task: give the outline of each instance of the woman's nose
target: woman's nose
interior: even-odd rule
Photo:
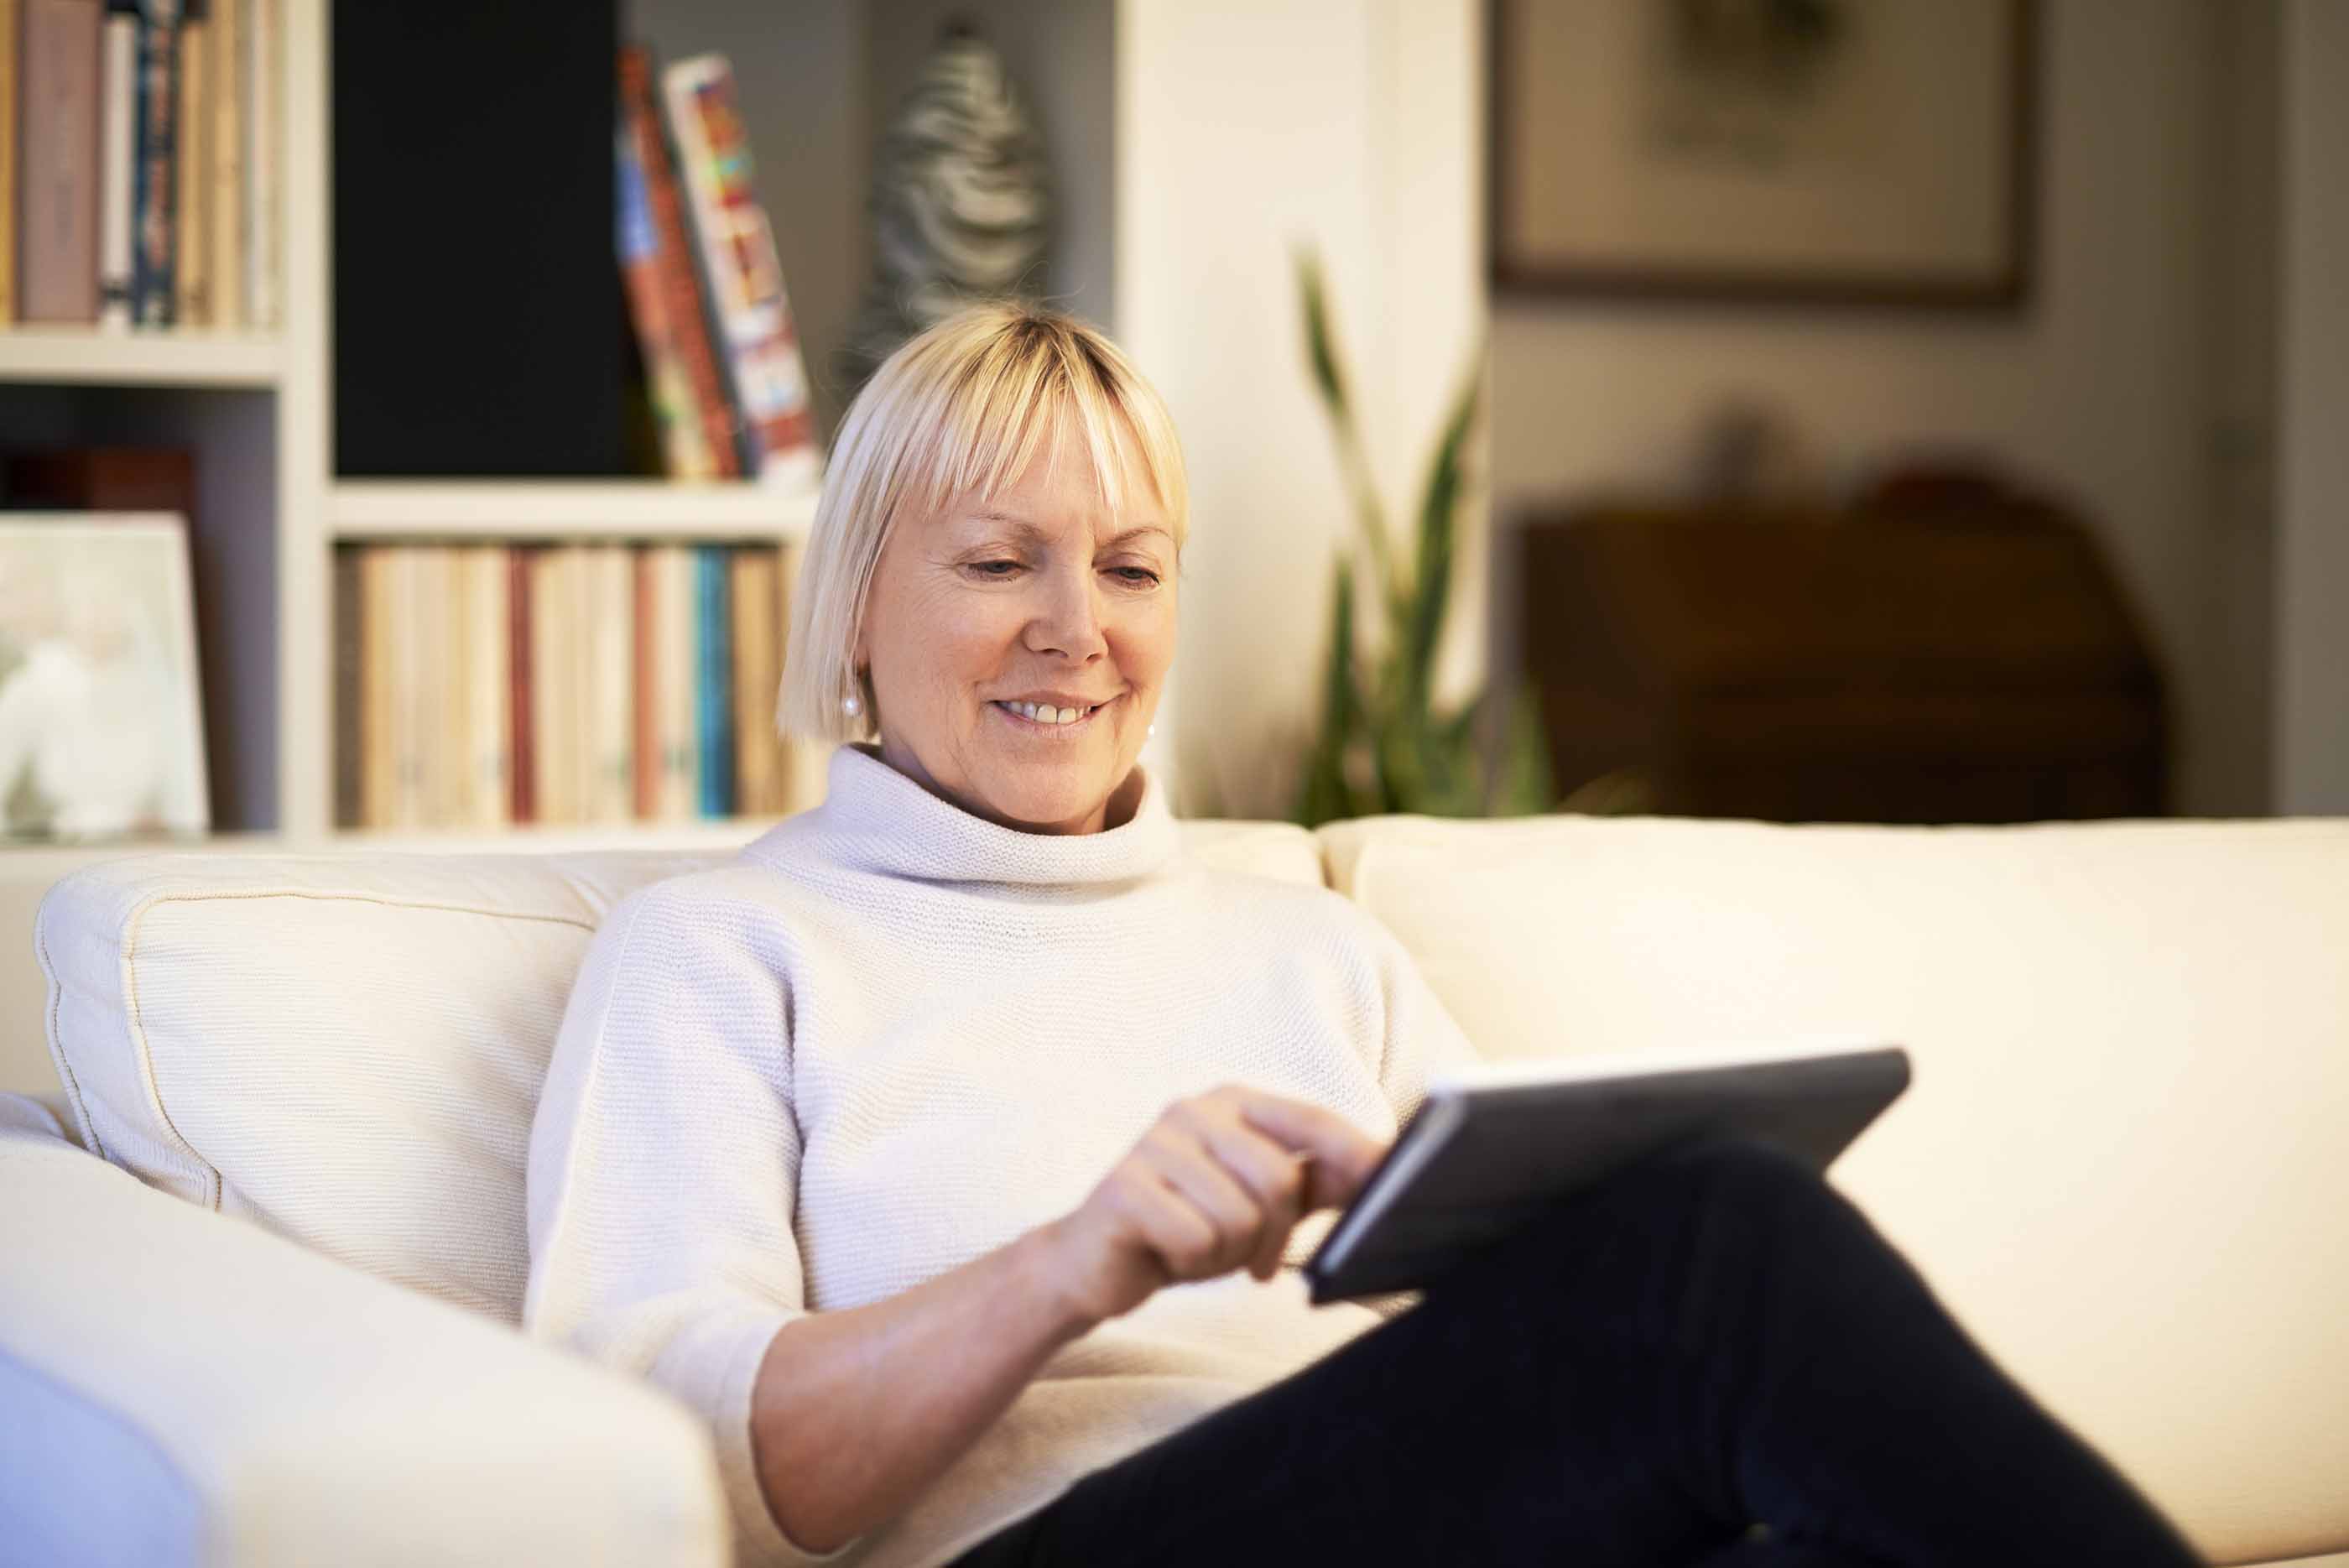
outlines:
[[[1098,593],[1090,571],[1048,574],[1046,601],[1030,625],[1030,647],[1037,652],[1055,652],[1065,658],[1084,660],[1106,651],[1106,641],[1102,629]]]

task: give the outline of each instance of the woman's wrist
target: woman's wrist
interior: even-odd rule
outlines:
[[[1084,1297],[1071,1264],[1066,1218],[1039,1226],[1022,1235],[1012,1248],[1027,1295],[1039,1304],[1055,1343],[1065,1344],[1082,1337],[1107,1317]]]

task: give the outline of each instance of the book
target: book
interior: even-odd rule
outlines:
[[[694,246],[739,426],[743,472],[764,483],[797,489],[816,483],[818,464],[805,371],[771,227],[752,188],[753,171],[750,147],[737,107],[731,68],[722,56],[709,53],[670,65],[662,75],[679,182],[686,192]]]
[[[677,479],[705,480],[716,477],[714,463],[704,437],[699,412],[677,346],[659,275],[656,231],[651,219],[643,171],[631,135],[623,128],[615,137],[618,213],[616,244],[630,316],[644,368],[666,474]]]
[[[633,551],[623,544],[592,545],[588,551],[585,645],[588,678],[583,688],[583,793],[586,820],[597,822],[626,821],[634,818],[635,685]]]
[[[103,93],[104,15],[100,0],[18,0],[21,10],[17,59],[17,212],[23,215],[16,249],[16,319],[27,323],[88,325],[98,319]]]
[[[130,314],[133,327],[157,328],[173,326],[177,302],[175,271],[177,252],[176,200],[179,55],[178,50],[179,0],[140,0],[134,94],[133,231]]]
[[[365,547],[347,545],[335,549],[333,568],[334,767],[335,823],[340,828],[359,828],[367,826],[364,777],[365,719]]]
[[[744,815],[774,815],[785,811],[783,759],[775,721],[780,676],[780,629],[776,623],[778,573],[775,549],[749,547],[733,550],[729,570],[733,657],[731,671],[737,811]]]
[[[477,544],[461,547],[458,552],[461,612],[468,624],[465,639],[469,662],[460,698],[464,712],[465,824],[476,827],[502,827],[511,820],[508,704],[510,690],[509,576],[504,548]]]
[[[16,53],[18,42],[17,0],[0,0],[0,327],[13,322],[16,317],[16,287],[17,139],[17,92]]]
[[[460,548],[438,545],[423,547],[424,602],[430,621],[419,630],[427,638],[431,729],[426,738],[427,822],[437,829],[469,823],[472,815],[469,686],[477,655],[471,644],[472,619],[465,609]]]
[[[104,21],[100,84],[101,118],[99,153],[98,327],[107,330],[127,330],[133,321],[135,266],[135,186],[138,157],[137,94],[140,17],[132,0],[109,0]]]
[[[507,765],[510,794],[509,816],[515,825],[536,822],[536,736],[533,673],[535,637],[531,587],[534,576],[532,547],[515,546],[505,550],[508,635]]]
[[[662,765],[659,746],[657,645],[657,564],[654,548],[642,548],[632,553],[632,614],[630,643],[634,701],[632,803],[637,820],[654,820],[658,816]]]
[[[398,551],[371,545],[359,549],[360,598],[358,672],[360,746],[359,825],[378,830],[396,826],[398,812],[398,698],[394,689],[400,600]]]
[[[212,125],[209,11],[204,0],[187,0],[178,32],[179,58],[174,187],[175,199],[174,320],[181,326],[208,326],[211,319],[209,291],[210,245],[208,220],[210,210],[209,151]]]
[[[209,54],[211,126],[204,147],[207,213],[203,224],[211,254],[205,267],[210,286],[210,327],[233,330],[243,326],[243,195],[244,101],[250,90],[246,79],[243,14],[249,0],[211,0]]]
[[[622,48],[617,67],[623,131],[632,143],[643,185],[646,215],[652,228],[654,270],[657,275],[669,343],[687,382],[712,478],[726,479],[740,476],[734,413],[715,353],[686,216],[678,188],[673,160],[654,92],[651,55],[642,47]]]
[[[1422,1104],[1304,1266],[1313,1303],[1423,1287],[1573,1194],[1635,1163],[1701,1136],[1736,1136],[1770,1143],[1821,1172],[1909,1085],[1908,1054],[1899,1046],[1861,1040],[1819,1040],[1770,1044],[1662,1048],[1622,1055],[1512,1061],[1432,1080]]]
[[[436,735],[437,693],[431,690],[432,671],[427,668],[431,639],[426,633],[424,548],[419,545],[387,546],[393,603],[390,609],[391,765],[393,783],[390,826],[405,829],[421,828],[430,820],[429,781],[427,771],[428,750]]]
[[[661,821],[689,820],[700,815],[698,713],[698,628],[696,611],[696,559],[690,546],[661,545],[647,551],[654,581],[655,708],[659,774],[655,816]]]
[[[279,221],[279,83],[282,78],[282,0],[243,0],[241,32],[242,145],[239,170],[240,206],[243,227],[240,253],[243,267],[242,322],[247,327],[264,330],[279,326],[280,249]]]
[[[734,813],[731,732],[733,717],[730,681],[731,645],[725,546],[699,546],[695,549],[697,638],[697,728],[700,816],[723,818]]]
[[[533,553],[530,587],[531,625],[530,704],[533,732],[535,822],[573,826],[584,820],[580,759],[583,672],[579,644],[579,603],[585,586],[585,546],[566,544],[547,546]]]

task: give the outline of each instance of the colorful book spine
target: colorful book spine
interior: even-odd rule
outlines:
[[[104,22],[101,86],[102,118],[98,163],[100,206],[98,325],[107,330],[127,330],[133,322],[135,303],[135,176],[137,165],[137,102],[139,43],[141,22],[133,0],[110,0]]]
[[[720,55],[705,55],[674,64],[662,74],[680,180],[688,194],[696,248],[741,426],[744,470],[763,483],[801,489],[816,483],[818,466],[804,368],[771,228],[753,190],[750,151],[737,108],[730,67]]]
[[[244,102],[250,89],[245,78],[243,11],[249,0],[211,0],[209,57],[212,79],[212,124],[206,148],[210,300],[210,326],[232,330],[243,326],[243,192]]]
[[[570,826],[583,820],[580,716],[585,673],[579,655],[579,601],[583,594],[585,545],[561,545],[533,552],[531,588],[532,611],[531,707],[533,715],[535,821]]]
[[[506,551],[509,649],[507,709],[509,730],[507,759],[510,792],[510,819],[519,825],[537,821],[535,798],[535,722],[532,698],[534,647],[532,549],[513,546]]]
[[[774,549],[744,547],[731,552],[730,582],[732,639],[733,719],[737,812],[757,815],[779,815],[782,810],[782,761],[775,721],[779,673],[779,629],[776,624],[777,562]]]
[[[587,770],[585,815],[592,822],[624,822],[635,816],[634,765],[635,731],[634,570],[631,548],[621,545],[599,545],[589,549],[585,653],[589,677],[585,703],[585,741],[582,759]]]
[[[658,619],[657,561],[653,549],[634,551],[631,563],[632,618],[630,649],[635,699],[633,741],[633,811],[638,820],[653,820],[658,816],[663,763],[660,754],[659,726],[660,692],[657,668]]]
[[[242,319],[247,327],[265,330],[279,326],[280,250],[278,183],[282,25],[281,0],[245,0],[242,34],[243,59],[240,74],[244,88],[240,187],[244,229],[242,248],[244,297]]]
[[[657,815],[661,820],[688,820],[700,815],[700,780],[698,715],[698,618],[696,612],[697,562],[691,548],[664,545],[650,551],[656,580],[656,605],[657,722],[662,769]]]
[[[168,327],[174,323],[177,301],[175,273],[177,254],[176,201],[179,56],[178,49],[179,0],[142,0],[139,17],[134,105],[135,128],[131,322],[139,327]]]
[[[340,828],[357,828],[366,826],[364,794],[364,591],[365,549],[346,545],[335,550],[333,570],[334,718],[335,738],[335,823]]]
[[[616,137],[616,171],[617,185],[617,246],[626,296],[644,364],[663,452],[666,471],[673,479],[705,480],[719,477],[704,435],[700,412],[678,346],[660,274],[657,234],[653,220],[642,165],[633,134],[624,126]]]
[[[511,650],[508,625],[508,580],[504,549],[492,545],[471,545],[460,550],[464,613],[470,619],[468,645],[472,656],[464,689],[471,812],[469,821],[476,827],[501,827],[510,821],[508,696],[511,681],[508,665]]]
[[[175,321],[181,326],[210,326],[210,149],[212,79],[210,59],[211,26],[206,0],[187,0],[180,24],[175,174]]]
[[[700,794],[700,814],[706,817],[723,817],[733,814],[732,705],[730,684],[730,638],[725,546],[702,546],[696,551],[698,672],[698,701]]]
[[[18,40],[17,0],[0,0],[0,327],[15,322],[17,316],[16,286],[18,85],[16,65]]]
[[[651,56],[643,47],[632,47],[619,52],[618,82],[624,130],[632,140],[644,183],[647,211],[654,231],[656,265],[670,340],[689,388],[714,477],[733,478],[741,475],[736,431],[738,422],[711,339],[706,304],[696,269],[688,223],[678,188],[673,159],[655,98]]]
[[[100,148],[104,105],[105,16],[98,0],[17,0],[21,6],[17,73],[21,112],[18,116],[17,210],[25,218],[17,235],[16,319],[27,323],[88,325],[98,320],[101,188]]]
[[[395,691],[400,596],[397,580],[400,566],[397,550],[370,546],[361,552],[360,670],[358,677],[360,717],[361,826],[385,829],[397,825],[398,787],[397,747],[400,695]]]

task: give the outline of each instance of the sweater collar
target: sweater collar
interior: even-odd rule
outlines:
[[[830,759],[825,800],[809,815],[829,857],[864,870],[924,881],[1076,887],[1135,881],[1164,867],[1177,848],[1178,830],[1155,775],[1143,772],[1143,794],[1130,820],[1096,834],[1061,835],[1026,832],[993,823],[941,799],[860,745],[841,745]]]

